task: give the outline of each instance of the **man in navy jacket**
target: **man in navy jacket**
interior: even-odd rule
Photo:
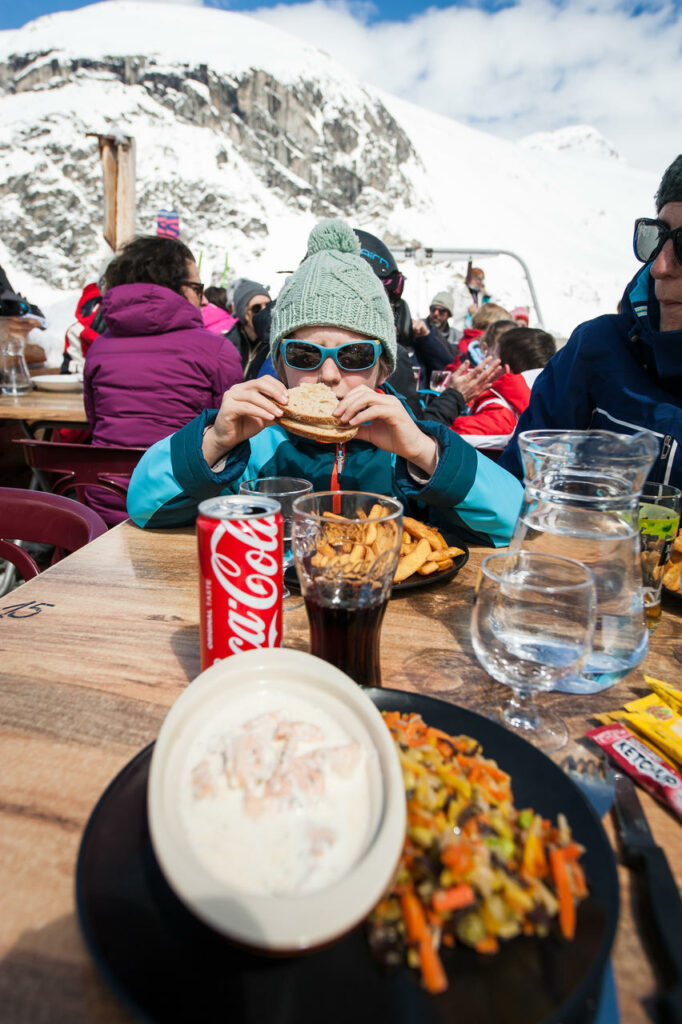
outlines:
[[[656,195],[657,219],[642,218],[635,223],[634,253],[645,265],[627,286],[617,314],[600,316],[577,327],[565,347],[555,355],[535,382],[529,407],[520,419],[514,436],[498,463],[520,478],[522,474],[517,438],[521,431],[536,429],[602,429],[631,434],[642,428],[650,430],[659,440],[659,454],[649,479],[682,487],[682,154],[667,168]]]

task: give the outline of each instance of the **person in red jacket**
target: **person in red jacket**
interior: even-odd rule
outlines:
[[[518,419],[528,406],[530,399],[533,371],[544,366],[556,351],[556,343],[550,333],[537,329],[521,327],[505,331],[498,339],[493,352],[486,352],[485,355],[495,355],[508,370],[494,382],[494,386],[479,395],[472,404],[468,414],[457,416],[450,425],[451,429],[464,436],[496,435],[504,437],[514,432]],[[526,373],[531,379],[531,384],[526,378]]]

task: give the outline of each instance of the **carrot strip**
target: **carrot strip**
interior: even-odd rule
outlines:
[[[559,903],[559,922],[561,933],[565,938],[570,940],[574,938],[576,923],[576,909],[570,884],[566,862],[563,855],[563,851],[559,848],[552,848],[550,852],[550,864],[557,892],[557,896]]]
[[[441,856],[441,861],[457,875],[461,875],[465,874],[473,868],[474,862],[470,851],[461,844],[454,843],[442,849]]]
[[[447,977],[438,953],[434,946],[431,935],[427,932],[419,945],[419,951],[422,981],[425,988],[432,994],[437,994],[446,990],[448,986]]]
[[[408,943],[412,944],[420,942],[423,938],[429,934],[424,912],[420,902],[413,890],[409,889],[400,894],[400,900],[402,912],[405,923]]]
[[[433,894],[432,903],[434,909],[441,913],[457,910],[475,903],[475,894],[473,888],[468,883],[463,883],[444,890],[438,890]]]

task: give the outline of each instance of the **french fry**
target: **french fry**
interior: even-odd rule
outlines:
[[[377,540],[377,524],[371,521],[364,529],[364,541],[365,545],[370,546]]]
[[[428,538],[431,531],[427,525],[410,517],[403,516],[403,529],[408,532],[411,536],[420,539]]]
[[[428,560],[422,565],[417,569],[418,574],[426,576],[438,571],[440,568],[439,564],[433,561]]]
[[[356,544],[352,549],[350,553],[350,563],[355,564],[364,560],[365,558],[365,547],[361,544]]]
[[[394,578],[394,582],[399,582],[407,578],[420,568],[426,561],[431,549],[428,539],[422,538],[418,543],[415,549],[411,551],[399,561]]]
[[[435,562],[452,561],[453,558],[463,554],[463,550],[456,547],[447,547],[444,549],[440,548],[432,551],[428,559],[426,560]]]

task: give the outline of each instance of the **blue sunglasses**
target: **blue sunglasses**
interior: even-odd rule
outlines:
[[[370,369],[374,366],[381,352],[381,342],[377,340],[365,340],[345,343],[337,347],[327,348],[308,341],[292,338],[281,341],[281,349],[285,364],[291,368],[299,370],[317,370],[326,359],[331,357],[340,369],[348,371],[358,371]]]

